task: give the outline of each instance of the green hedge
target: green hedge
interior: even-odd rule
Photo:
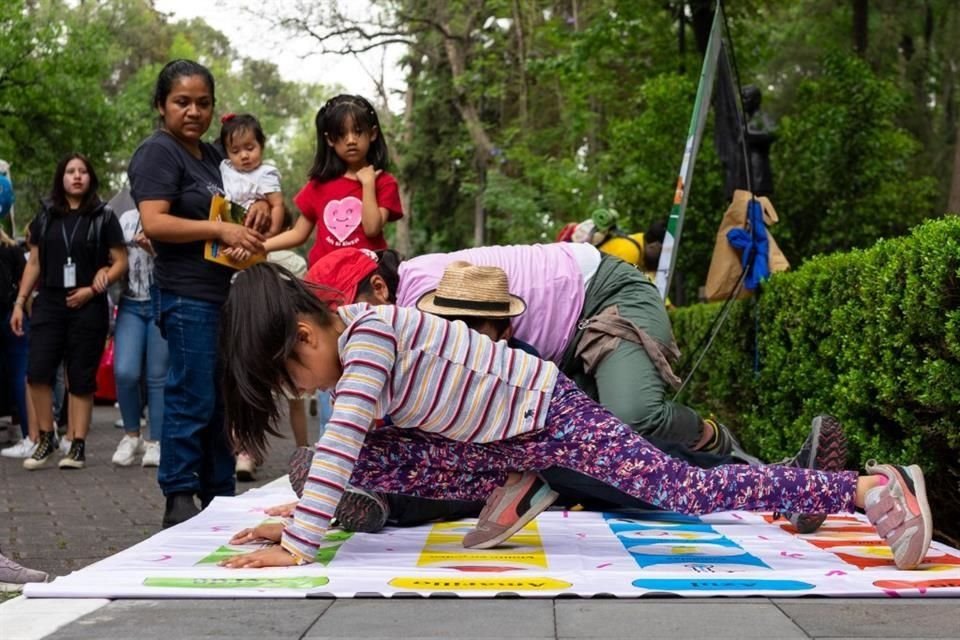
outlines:
[[[960,325],[960,218],[952,216],[918,226],[909,236],[879,242],[870,249],[813,258],[796,271],[773,276],[759,297],[733,303],[729,316],[680,400],[700,410],[713,413],[736,430],[748,449],[773,461],[795,450],[806,435],[812,416],[828,412],[842,419],[851,444],[851,465],[863,465],[867,459],[920,463],[925,470],[939,532],[955,542],[960,538]],[[718,303],[681,308],[672,313],[675,335],[685,355],[697,347],[722,305]]]

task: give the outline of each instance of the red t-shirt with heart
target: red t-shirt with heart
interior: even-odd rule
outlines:
[[[314,244],[308,255],[308,266],[312,266],[318,259],[330,252],[343,247],[365,248],[376,251],[387,248],[387,244],[382,234],[372,238],[365,235],[361,224],[362,206],[362,184],[357,180],[342,176],[322,183],[311,179],[294,198],[294,202],[305,217],[316,225],[316,234]],[[389,211],[388,221],[395,221],[403,216],[397,183],[394,177],[385,171],[376,177],[375,186],[378,206]]]

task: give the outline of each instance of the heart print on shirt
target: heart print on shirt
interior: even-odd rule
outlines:
[[[341,246],[347,244],[347,240],[362,223],[362,200],[349,195],[341,200],[332,200],[327,203],[323,212],[323,220],[324,224],[332,236],[338,240]]]

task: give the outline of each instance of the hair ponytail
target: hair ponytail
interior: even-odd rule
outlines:
[[[263,454],[267,447],[267,434],[283,437],[277,428],[280,413],[277,398],[295,390],[295,384],[287,372],[286,363],[293,356],[297,341],[297,322],[301,315],[308,315],[322,327],[331,323],[331,313],[307,284],[279,265],[263,262],[235,274],[221,317],[220,350],[223,357],[222,391],[224,399],[226,420],[232,440],[237,447],[255,456]]]

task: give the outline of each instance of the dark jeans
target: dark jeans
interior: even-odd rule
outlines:
[[[590,510],[610,510],[620,508],[632,508],[653,509],[657,508],[591,477],[563,467],[554,467],[541,472],[541,476],[561,495],[556,503],[567,507],[579,504]],[[395,526],[416,526],[436,520],[453,520],[477,516],[484,505],[481,501],[439,500],[388,493],[385,497],[389,506],[389,523]],[[648,437],[647,440],[666,453],[701,468],[711,468],[722,465],[739,463],[731,456],[722,456],[692,451],[679,444]]]
[[[176,493],[197,493],[205,507],[215,496],[231,496],[235,494],[235,460],[228,443],[224,422],[223,404],[219,385],[218,338],[221,306],[201,300],[180,296],[160,289],[159,294],[161,330],[167,341],[169,352],[169,366],[164,393],[164,409],[158,481],[165,495]]]

